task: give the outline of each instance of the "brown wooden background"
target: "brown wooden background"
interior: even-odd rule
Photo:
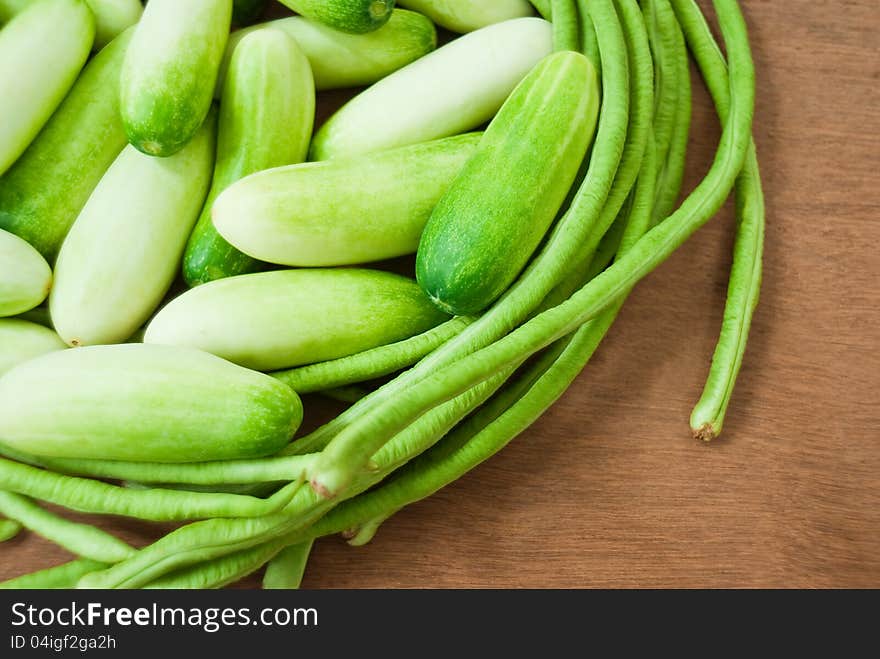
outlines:
[[[352,548],[332,537],[315,545],[304,587],[880,587],[880,294],[880,192],[880,39],[880,11],[875,1],[743,0],[758,71],[757,143],[765,184],[768,211],[764,287],[744,365],[722,439],[709,446],[691,440],[686,422],[703,382],[720,322],[734,228],[730,206],[637,288],[596,357],[566,395],[544,417],[503,452],[449,488],[393,517],[368,547]],[[0,546],[0,579],[68,560],[66,553],[29,534]],[[691,187],[706,168],[719,135],[708,98],[697,84],[687,184]],[[107,527],[141,545],[155,532],[149,525],[113,520]]]

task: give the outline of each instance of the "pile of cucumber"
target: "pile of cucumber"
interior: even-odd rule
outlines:
[[[739,225],[725,321],[706,388],[690,422],[696,437],[708,440],[719,434],[743,354],[760,285],[764,211],[752,130],[754,75],[745,24],[735,0],[714,0],[725,48],[724,56],[694,0],[492,0],[286,0],[294,14],[254,24],[274,11],[262,0],[0,0],[0,527],[0,542],[27,528],[80,556],[71,562],[7,581],[8,588],[222,587],[265,566],[266,588],[298,588],[314,539],[342,531],[353,545],[366,543],[392,514],[451,482],[505,446],[559,398],[596,350],[632,287],[715,214],[735,187]],[[679,203],[691,112],[689,47],[713,97],[723,129],[715,160],[703,181]],[[187,523],[140,550],[95,527],[66,519],[38,504],[46,501],[76,511]],[[337,417],[302,436],[297,433],[314,392],[350,403]],[[320,126],[315,122],[322,91],[362,86]]]

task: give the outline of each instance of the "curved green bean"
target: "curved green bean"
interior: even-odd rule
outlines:
[[[209,486],[231,484],[255,484],[298,480],[314,459],[316,455],[274,456],[262,458],[196,463],[158,463],[87,459],[51,458],[26,455],[7,446],[0,445],[0,454],[20,462],[66,474],[144,483],[203,485]]]
[[[676,49],[676,38],[677,22],[669,0],[640,0],[645,17],[651,51],[653,55],[655,94],[653,129],[658,158],[658,164],[661,168],[665,165],[672,140],[678,100],[679,88],[678,76],[681,70],[678,57],[679,53]]]
[[[554,49],[558,51],[570,50],[579,51],[580,41],[578,15],[574,0],[551,0],[551,7]]]
[[[107,568],[107,564],[84,558],[79,558],[64,564],[26,574],[0,583],[0,589],[30,590],[41,589],[70,589],[75,587],[79,579],[86,574]]]
[[[459,334],[473,320],[469,317],[456,317],[423,333],[402,341],[378,347],[345,357],[281,371],[277,371],[269,374],[286,384],[299,394],[318,392],[349,385],[381,377],[410,366],[438,347]],[[300,448],[301,441],[297,441],[295,445]]]
[[[311,539],[284,548],[268,562],[262,584],[264,589],[299,589],[302,581],[313,543]]]
[[[94,480],[59,474],[0,458],[0,490],[7,490],[83,512],[119,515],[157,521],[172,521],[218,517],[252,517],[276,512],[286,505],[299,487],[299,481],[288,484],[269,499],[230,494],[199,493],[156,488],[143,490],[135,490],[116,486]]]
[[[652,225],[664,220],[675,207],[681,191],[686,161],[686,154],[691,122],[692,100],[689,59],[685,42],[680,26],[675,20],[673,34],[674,38],[675,60],[678,68],[677,83],[677,99],[671,135],[665,163],[660,163],[661,168],[655,203]]]
[[[751,139],[743,168],[736,183],[736,212],[738,220],[733,259],[722,328],[712,361],[710,372],[702,395],[692,412],[690,423],[694,437],[708,442],[720,434],[725,416],[745,351],[752,318],[760,294],[765,218],[764,199],[754,140]],[[717,109],[722,126],[734,120],[729,80],[733,72],[728,73],[724,58],[699,8],[690,1],[673,0],[673,6]]]
[[[284,546],[282,542],[276,540],[178,570],[143,585],[147,589],[217,589],[238,581],[254,572],[276,556]]]
[[[596,70],[599,82],[601,83],[601,62],[597,36],[589,10],[589,2],[583,2],[579,0],[577,4],[580,22],[581,51],[591,62]]]
[[[4,519],[0,518],[0,542],[4,542],[13,538],[21,531],[22,525],[16,521],[11,519]]]
[[[26,497],[10,492],[0,491],[0,513],[14,520],[35,533],[82,557],[105,563],[115,563],[130,557],[135,553],[135,549],[109,533],[90,525],[73,522],[50,512],[41,507]]]

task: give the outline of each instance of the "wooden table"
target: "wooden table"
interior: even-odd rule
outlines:
[[[722,438],[708,446],[691,440],[686,420],[702,386],[720,323],[732,245],[733,219],[730,205],[635,290],[604,344],[567,394],[541,419],[500,454],[428,501],[409,507],[386,523],[369,546],[352,549],[339,539],[326,539],[315,545],[304,587],[880,587],[880,299],[875,288],[880,280],[880,123],[877,119],[880,102],[880,17],[875,0],[838,2],[743,0],[758,72],[757,142],[768,202],[764,285],[748,351]],[[686,186],[692,187],[707,167],[719,135],[703,86],[696,84],[693,128]],[[0,579],[63,561],[67,554],[29,534],[0,547]],[[150,525],[114,522],[109,527],[139,545],[154,535]]]

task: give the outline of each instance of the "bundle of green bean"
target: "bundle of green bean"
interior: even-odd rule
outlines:
[[[721,432],[760,289],[764,207],[752,129],[754,73],[744,19],[735,0],[714,0],[725,58],[695,0],[505,0],[489,11],[478,2],[401,2],[462,35],[435,51],[433,26],[419,13],[393,9],[394,2],[284,2],[302,15],[237,32],[224,56],[233,3],[205,0],[184,18],[170,0],[152,0],[134,31],[124,32],[88,63],[62,104],[63,72],[54,74],[55,96],[35,100],[17,132],[0,129],[0,239],[0,315],[30,314],[0,324],[0,423],[0,542],[27,528],[81,556],[76,561],[4,582],[8,588],[217,588],[265,567],[265,588],[298,588],[315,539],[342,532],[353,546],[363,544],[396,512],[444,487],[500,450],[553,404],[593,356],[633,287],[715,214],[735,187],[738,224],[724,322],[704,391],[689,420],[695,437],[710,441]],[[723,129],[710,171],[679,204],[691,115],[689,50],[707,85]],[[187,523],[139,550],[96,528],[65,520],[34,500],[87,512]],[[44,22],[80,14],[80,0],[40,0],[0,31],[0,54]],[[293,440],[303,412],[298,395],[316,392],[353,402],[341,415]],[[313,134],[314,89],[372,83]],[[374,269],[350,266],[415,252],[417,281]],[[79,97],[105,74],[122,72],[102,108],[84,109]],[[73,145],[61,137],[79,122],[108,122],[117,122],[114,136],[90,127]],[[156,312],[182,260],[187,291]],[[38,194],[36,175],[47,163],[60,184]],[[166,76],[183,59],[199,75]],[[51,321],[32,311],[49,293]],[[69,49],[87,55],[94,29]],[[88,291],[111,278],[117,282],[97,299]],[[259,3],[234,3],[238,21]],[[200,34],[200,52],[185,52],[192,35]],[[150,48],[157,33],[169,44],[161,53]],[[93,260],[96,244],[118,255]],[[161,237],[143,232],[142,225],[165,226]],[[219,114],[211,109],[214,88],[221,90]],[[78,183],[62,175],[80,168]],[[141,190],[122,184],[137,176]]]

